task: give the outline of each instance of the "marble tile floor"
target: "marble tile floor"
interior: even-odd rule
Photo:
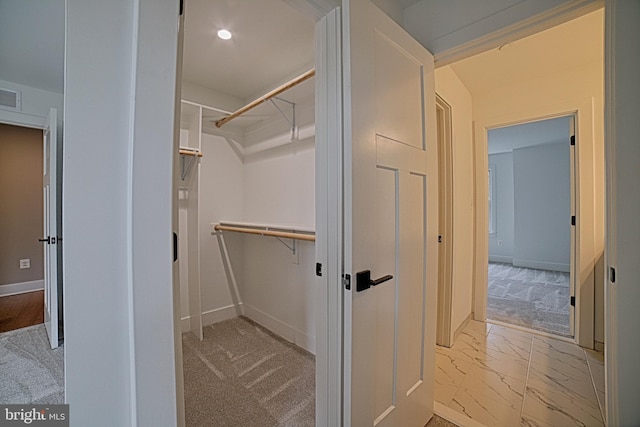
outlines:
[[[600,353],[583,349],[575,344],[565,341],[490,323],[471,321],[460,334],[452,348],[436,347],[435,401],[464,415],[476,423],[488,426],[555,427],[562,426],[604,426],[604,356]]]

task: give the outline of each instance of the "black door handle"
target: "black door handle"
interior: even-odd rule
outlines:
[[[389,280],[393,279],[393,275],[386,275],[374,280],[371,280],[371,274],[370,270],[367,270],[356,273],[356,291],[359,292],[369,289],[372,286],[376,286]]]
[[[173,236],[173,262],[176,262],[178,259],[178,237],[176,233],[174,231]]]
[[[45,242],[49,244],[50,242],[50,237],[48,236],[47,238],[39,239],[37,240],[40,242]]]

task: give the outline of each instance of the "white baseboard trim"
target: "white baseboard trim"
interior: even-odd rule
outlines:
[[[456,341],[458,337],[463,330],[471,320],[473,315],[473,313],[469,313],[469,314],[461,323],[455,330],[453,333],[453,341],[451,342],[452,346]]]
[[[477,421],[472,419],[467,416],[452,409],[439,402],[434,401],[434,413],[440,417],[445,419],[451,422],[460,427],[486,427],[485,425]]]
[[[206,311],[202,313],[202,323],[203,327],[212,324],[216,323],[236,317],[242,312],[242,303],[240,303],[238,308],[236,305],[231,305],[211,310]],[[190,316],[181,317],[181,329],[183,333],[190,331]]]
[[[36,280],[34,281],[16,283],[12,284],[0,285],[0,297],[8,296],[37,291],[44,289],[44,280]]]
[[[497,255],[492,255],[490,254],[488,258],[489,262],[493,262],[502,263],[512,264],[513,262],[513,257]]]
[[[566,272],[569,273],[570,271],[570,264],[548,262],[542,261],[533,260],[529,260],[514,258],[513,261],[513,265],[519,267],[523,267],[537,269]]]
[[[245,316],[287,340],[308,351],[313,354],[315,354],[315,337],[306,334],[302,332],[274,317],[248,304],[245,304]]]

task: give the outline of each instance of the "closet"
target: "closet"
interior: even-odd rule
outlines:
[[[183,345],[187,425],[313,425],[315,414],[315,265],[315,139],[314,22],[281,0],[240,0],[228,1],[187,0],[186,5],[179,157],[178,166],[180,307]],[[225,41],[215,36],[219,29],[231,30],[232,38]]]
[[[203,326],[243,315],[308,351],[313,352],[315,331],[313,306],[315,198],[314,176],[315,170],[313,73],[305,72],[305,80],[291,79],[297,84],[237,117],[222,108],[182,100],[180,143],[179,234],[182,330],[191,332],[201,339]],[[233,117],[230,121],[219,124],[228,117]]]

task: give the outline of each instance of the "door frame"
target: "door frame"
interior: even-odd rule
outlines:
[[[439,178],[439,244],[437,310],[436,344],[442,346],[449,347],[453,345],[454,333],[451,329],[452,303],[453,293],[453,236],[454,232],[453,213],[453,177],[452,136],[453,132],[452,125],[452,108],[441,96],[436,93],[437,145],[438,152]]]
[[[476,139],[476,165],[475,188],[477,211],[475,228],[476,232],[476,254],[474,298],[474,320],[486,321],[488,253],[488,185],[485,172],[488,168],[488,130],[538,120],[574,115],[576,139],[580,141],[575,147],[575,168],[574,177],[576,222],[574,244],[575,259],[573,269],[576,273],[573,277],[576,301],[574,339],[581,347],[594,348],[594,275],[593,268],[588,268],[595,256],[594,233],[593,221],[595,210],[592,187],[594,171],[593,127],[594,113],[594,100],[590,97],[575,101],[566,101],[558,104],[541,107],[527,112],[511,112],[505,115],[480,120],[474,123]]]
[[[569,174],[570,172],[570,216],[566,220],[570,228],[570,297],[576,296],[576,265],[577,237],[578,233],[577,226],[570,225],[570,217],[572,215],[578,216],[577,209],[578,180],[576,151],[579,144],[576,130],[578,118],[578,111],[565,114],[559,113],[541,117],[535,117],[499,125],[495,125],[485,128],[485,141],[488,147],[488,132],[491,130],[547,120],[566,117],[570,119],[569,137],[575,138],[576,143],[573,145],[569,144],[570,155]],[[576,340],[576,315],[580,301],[580,299],[576,297],[575,306],[569,306],[570,318],[570,327],[571,339]],[[486,287],[483,291],[485,300],[485,311],[486,307],[488,286],[488,280],[487,278]],[[488,237],[486,250],[487,256],[487,269],[488,267]],[[487,150],[487,166],[484,170],[489,169],[488,156],[488,149]],[[477,179],[480,179],[480,173],[477,173]],[[488,183],[487,185],[487,195],[488,197]],[[487,213],[488,211],[488,201],[487,203]],[[474,295],[478,296],[477,291]],[[483,200],[487,200],[487,196]]]
[[[343,398],[349,391],[343,389],[342,361],[343,349],[343,212],[343,192],[342,57],[341,8],[334,8],[316,23],[316,122],[316,262],[323,266],[323,275],[317,277],[316,298],[316,425],[330,425],[339,426],[343,424]]]
[[[58,235],[62,235],[62,199],[61,195],[62,183],[62,171],[63,127],[59,108],[56,106],[51,106],[46,110],[56,109],[56,133],[57,141],[56,168],[58,192],[57,196],[56,219]],[[64,301],[63,297],[64,293],[62,286],[62,245],[60,240],[56,243],[57,259],[55,283],[57,291],[57,299],[56,304],[58,312],[57,338],[59,343],[64,340]],[[11,112],[11,117],[0,116],[0,124],[4,124],[19,127],[42,130],[43,134],[47,125],[48,117],[44,117],[36,116],[19,112]],[[46,216],[45,205],[43,208],[44,219]],[[66,367],[66,358],[63,362]],[[43,141],[43,151],[44,149],[44,139]],[[42,161],[46,161],[45,157]]]

